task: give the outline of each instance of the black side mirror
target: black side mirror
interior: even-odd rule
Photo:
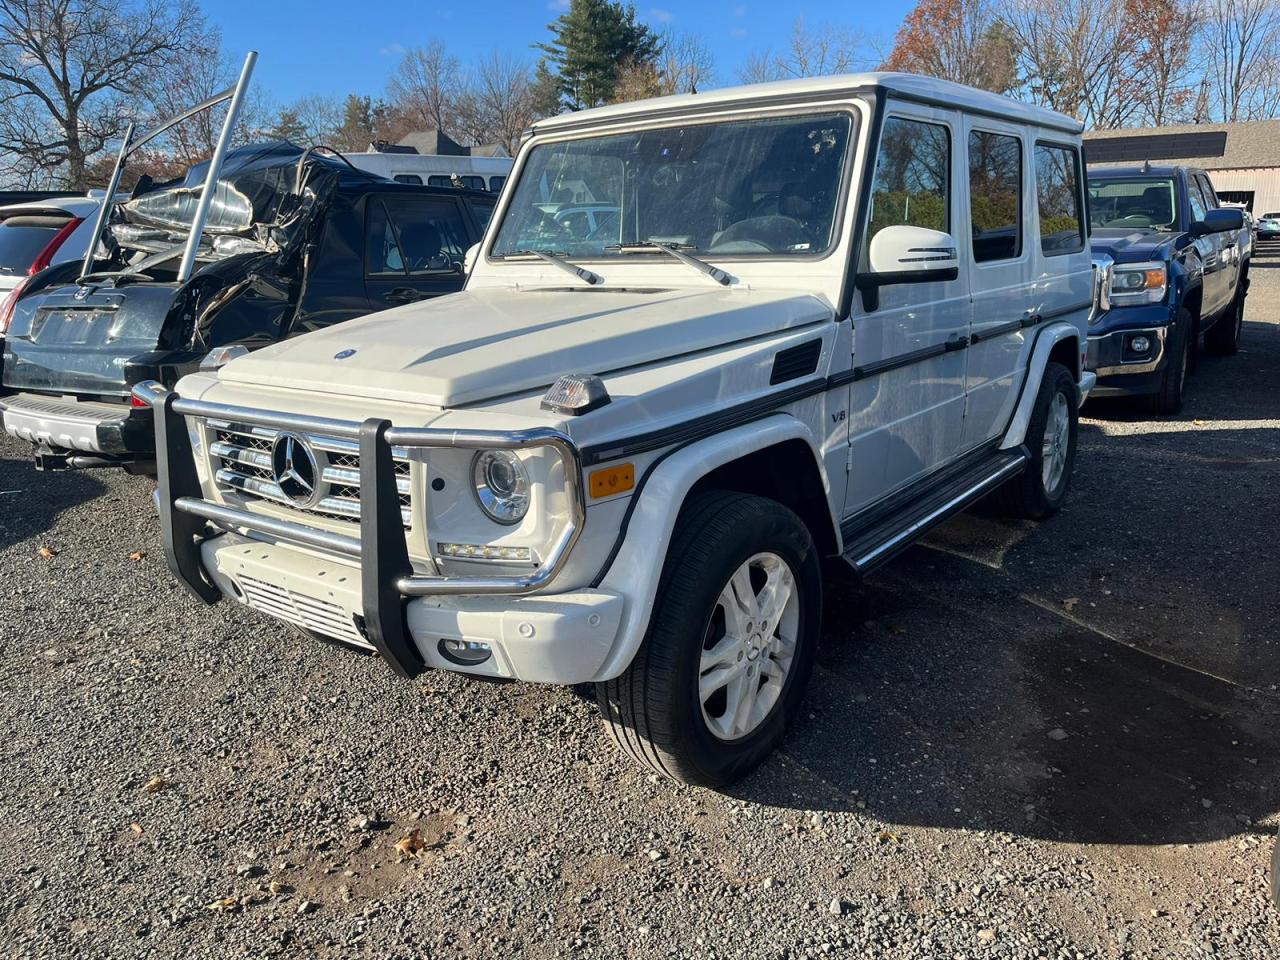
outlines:
[[[1243,213],[1239,208],[1221,207],[1208,210],[1204,219],[1193,224],[1192,233],[1197,237],[1212,233],[1235,231],[1243,229],[1244,222]]]

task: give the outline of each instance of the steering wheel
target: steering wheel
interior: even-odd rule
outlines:
[[[530,239],[545,240],[576,241],[577,239],[567,225],[542,209],[537,208],[537,219],[532,229]]]

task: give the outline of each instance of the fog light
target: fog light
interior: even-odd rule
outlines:
[[[1132,336],[1129,346],[1132,351],[1136,353],[1143,354],[1149,352],[1151,345],[1150,339],[1146,336]]]
[[[449,639],[441,639],[438,645],[438,650],[442,657],[453,663],[464,666],[475,666],[483,663],[491,657],[492,653],[490,646],[483,642]]]

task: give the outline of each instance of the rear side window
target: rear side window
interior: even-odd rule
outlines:
[[[0,273],[26,274],[38,257],[66,224],[70,222],[69,218],[60,218],[48,216],[14,216],[0,224]]]
[[[422,178],[416,174],[402,174],[394,174],[393,179],[397,182],[410,185],[422,185]]]
[[[432,175],[428,177],[428,185],[434,187],[452,187],[452,181],[450,177],[443,175]]]
[[[401,275],[408,276],[461,271],[468,237],[461,209],[454,202],[403,198],[395,198],[384,203],[381,199],[371,199],[367,220],[366,272],[373,276]]]
[[[949,130],[942,125],[892,116],[884,122],[875,177],[873,182],[868,240],[886,226],[909,225],[944,231],[949,229],[950,138]]]
[[[489,176],[489,190],[493,192],[499,192],[507,180],[507,176]]]
[[[1084,247],[1083,219],[1080,211],[1081,197],[1078,153],[1075,149],[1045,144],[1035,144],[1035,170],[1038,205],[1040,239],[1042,251],[1047,255],[1079,251]]]
[[[1021,140],[1013,136],[982,131],[971,131],[968,142],[970,182],[970,208],[975,262],[984,262],[1017,258],[1022,252],[1021,182],[1022,176]]]

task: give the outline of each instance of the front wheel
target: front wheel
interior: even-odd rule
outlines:
[[[685,783],[717,787],[733,782],[757,766],[777,745],[800,703],[812,667],[821,614],[820,561],[806,527],[792,511],[769,499],[727,492],[698,494],[680,513],[664,567],[648,632],[629,668],[620,677],[596,685],[598,705],[616,742],[636,760],[666,776]]]
[[[1235,298],[1227,315],[1220,318],[1206,335],[1205,340],[1207,349],[1214,354],[1226,356],[1237,354],[1239,347],[1239,340],[1242,333],[1245,307],[1245,293],[1242,288]]]
[[[1174,335],[1168,342],[1172,353],[1159,379],[1156,392],[1144,398],[1146,409],[1159,415],[1173,415],[1179,413],[1183,406],[1186,380],[1194,359],[1194,351],[1198,338],[1190,312],[1182,308],[1173,327]]]
[[[1002,487],[996,494],[1001,511],[1011,516],[1037,520],[1046,518],[1059,509],[1067,495],[1075,459],[1078,424],[1078,389],[1070,372],[1059,363],[1048,363],[1045,369],[1025,437],[1029,457],[1025,470]]]

